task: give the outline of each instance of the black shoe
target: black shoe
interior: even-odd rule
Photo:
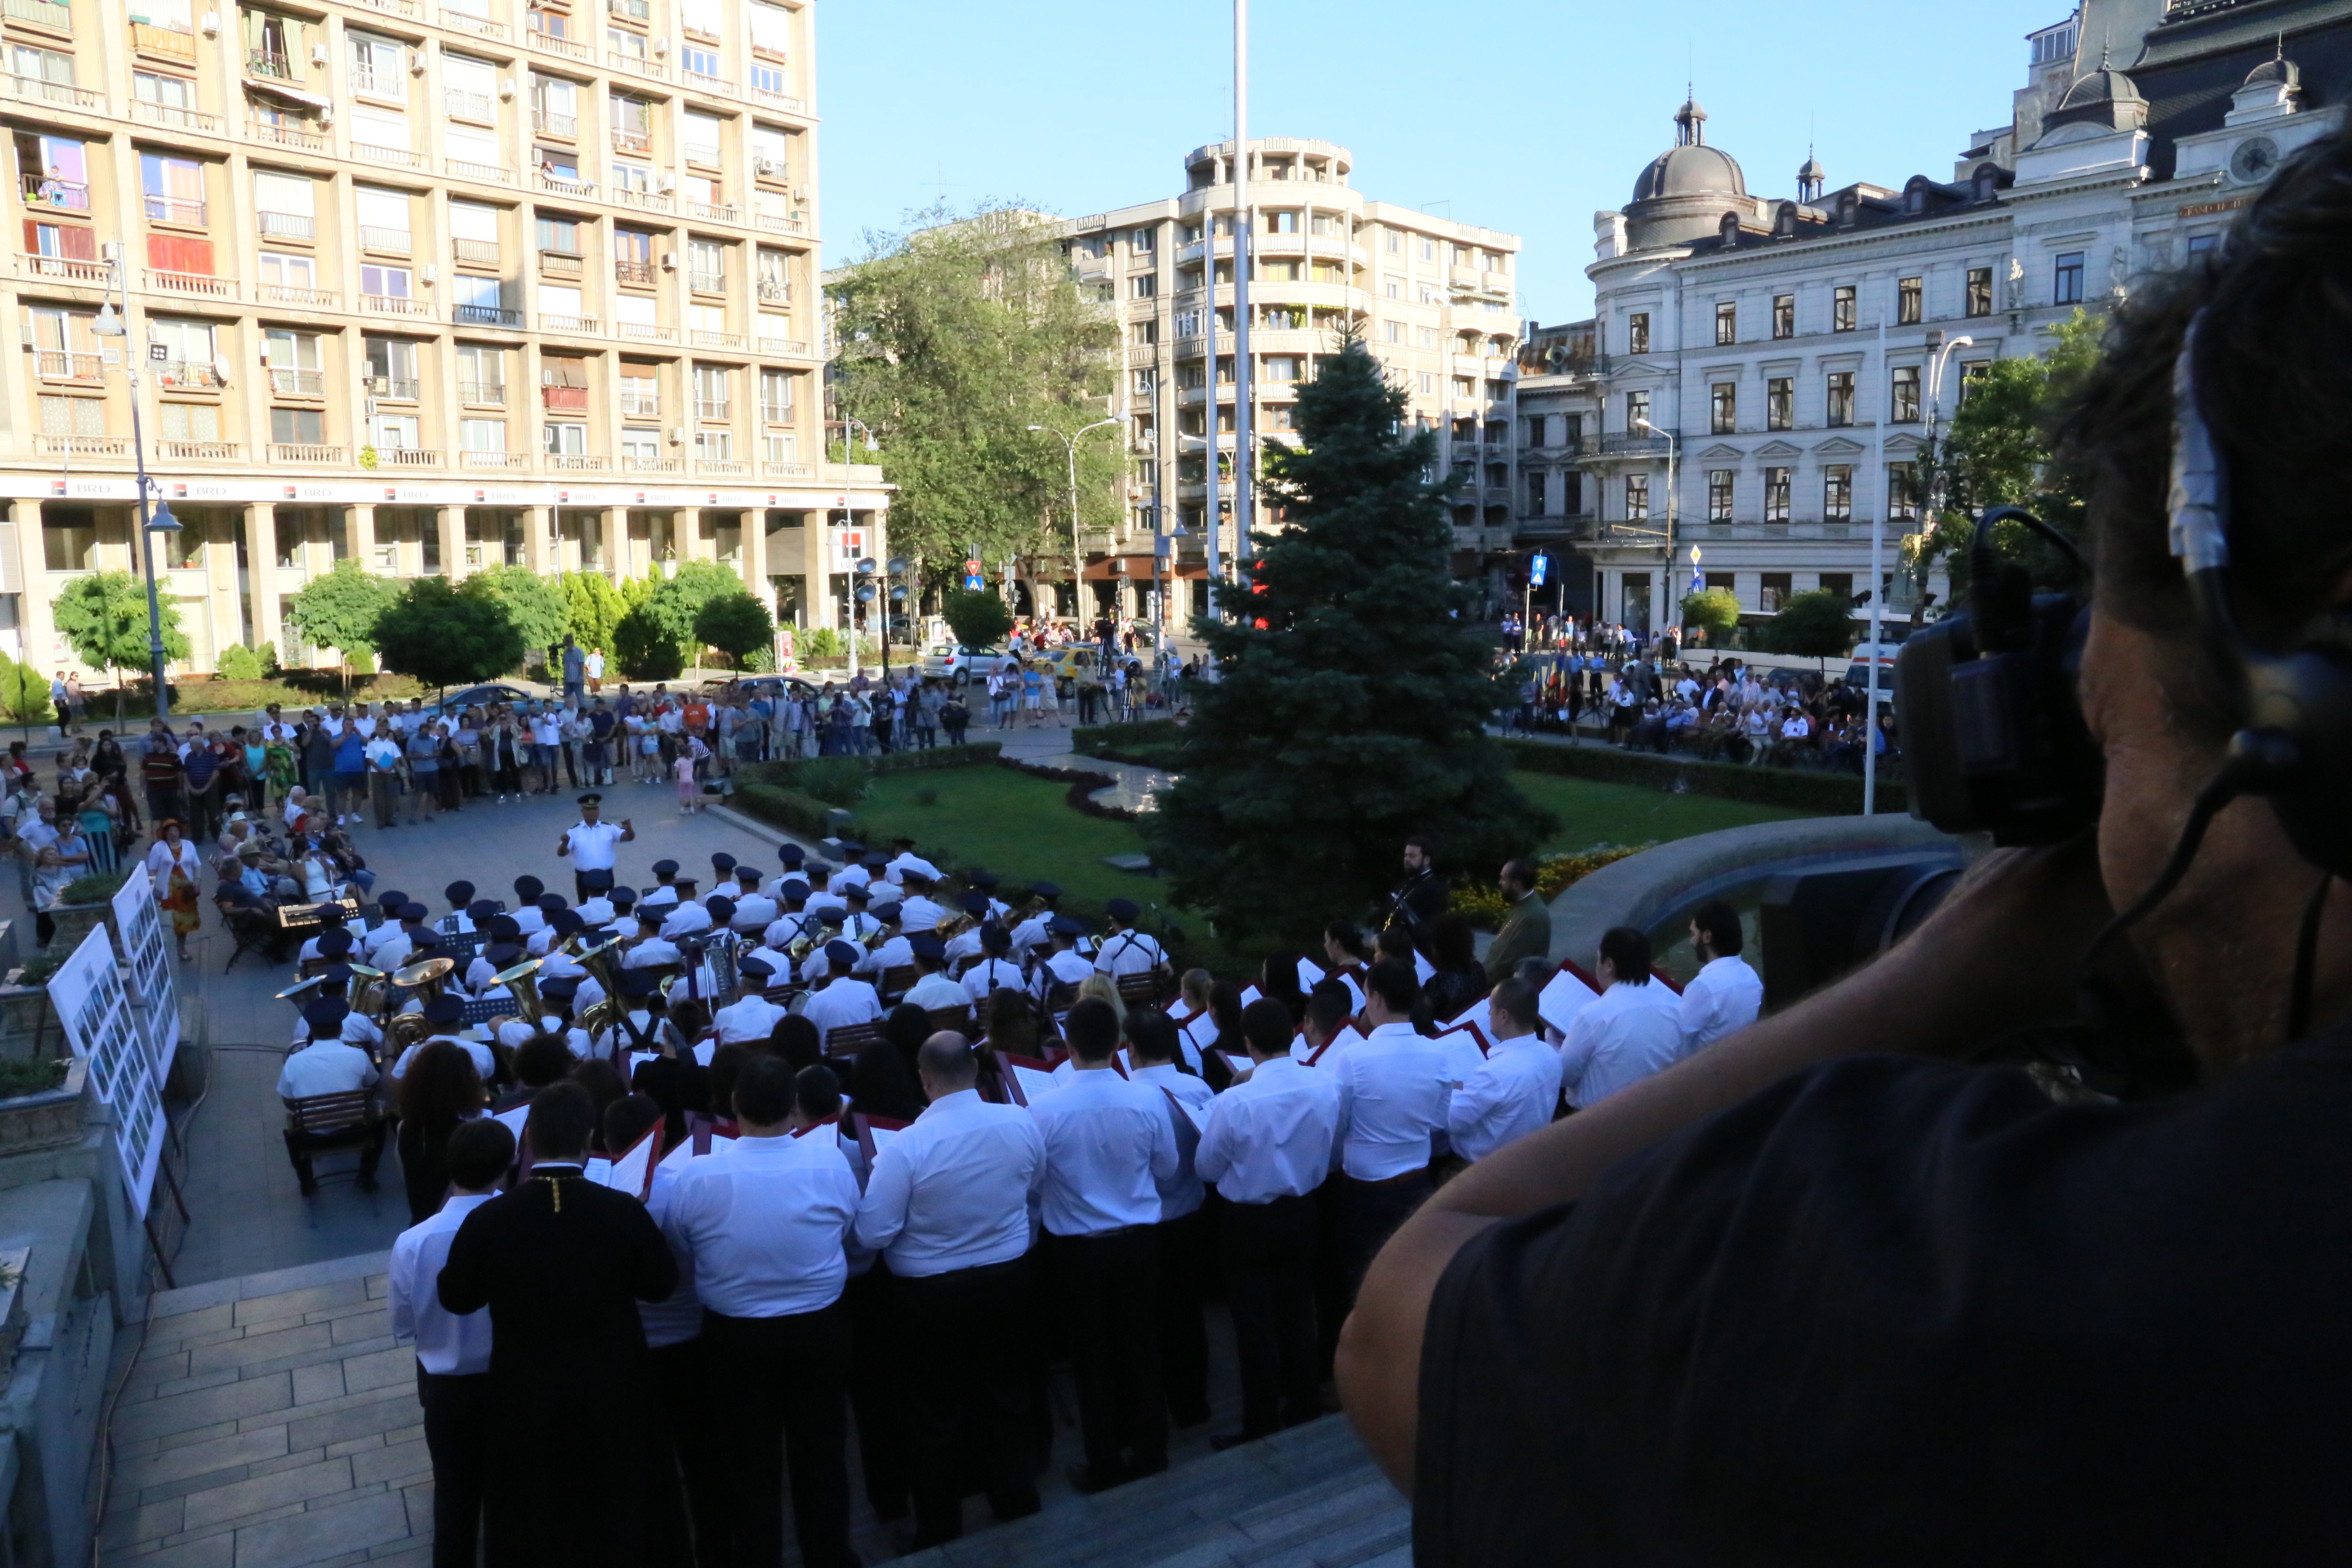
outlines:
[[[1210,1438],[1211,1447],[1217,1452],[1226,1452],[1259,1439],[1267,1435],[1245,1430],[1215,1435]]]
[[[1066,1474],[1074,1489],[1081,1495],[1095,1495],[1120,1485],[1129,1479],[1123,1471],[1099,1470],[1089,1465],[1081,1463],[1068,1466]]]

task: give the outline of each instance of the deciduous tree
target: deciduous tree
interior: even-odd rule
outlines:
[[[1473,621],[1474,593],[1451,574],[1450,481],[1426,479],[1437,456],[1434,434],[1411,431],[1403,398],[1360,342],[1329,357],[1297,402],[1301,447],[1269,451],[1265,491],[1291,526],[1256,536],[1255,584],[1244,619],[1195,623],[1223,676],[1198,691],[1179,779],[1142,823],[1158,864],[1171,874],[1174,901],[1210,913],[1222,937],[1305,941],[1333,918],[1360,917],[1400,876],[1403,840],[1425,834],[1445,870],[1486,879],[1509,857],[1531,850],[1554,824],[1510,783],[1502,752],[1484,726],[1507,694],[1490,672],[1491,640]]]
[[[943,599],[943,616],[960,645],[975,647],[998,644],[1010,633],[1013,623],[1012,614],[1000,595],[991,592],[949,589]]]
[[[358,561],[349,558],[337,562],[330,572],[311,578],[302,589],[283,603],[285,615],[310,646],[337,649],[346,693],[352,664],[362,655],[373,655],[376,624],[399,593],[393,582],[366,571]]]
[[[546,656],[561,640],[570,622],[569,604],[556,582],[524,566],[501,563],[472,574],[466,581],[503,604],[522,639],[527,655]]]
[[[1830,658],[1845,656],[1853,647],[1854,636],[1852,605],[1845,595],[1825,589],[1792,595],[1766,626],[1766,639],[1772,651],[1794,657],[1812,657],[1824,662]]]
[[[410,676],[437,689],[482,682],[518,668],[523,658],[526,645],[505,603],[478,578],[454,588],[446,577],[434,576],[411,580],[375,625],[375,646],[385,668]]]
[[[149,606],[144,584],[125,571],[108,571],[78,577],[50,602],[54,626],[85,667],[115,670],[116,718],[121,717],[122,670],[149,671],[152,668]],[[188,658],[192,645],[180,628],[179,611],[172,599],[159,599],[159,622],[167,658],[175,661]]]
[[[1705,632],[1712,643],[1738,626],[1741,611],[1737,594],[1727,589],[1711,587],[1685,596],[1681,605],[1682,624],[1687,631]]]
[[[705,603],[697,615],[692,634],[699,644],[716,648],[728,657],[737,671],[748,669],[753,654],[773,647],[776,625],[769,610],[750,594],[740,592],[714,596]]]

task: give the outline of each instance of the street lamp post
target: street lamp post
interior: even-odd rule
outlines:
[[[1950,353],[1958,349],[1973,345],[1972,337],[1958,335],[1948,340],[1937,348],[1930,362],[1927,433],[1927,444],[1933,479],[1930,495],[1924,500],[1927,521],[1934,521],[1940,495],[1943,463],[1937,443],[1940,406],[1940,383]]]
[[[1645,416],[1637,416],[1634,422],[1638,427],[1667,441],[1669,465],[1664,560],[1665,563],[1662,586],[1667,597],[1672,595],[1672,578],[1675,536],[1678,467],[1678,441],[1675,435],[1658,428]],[[1662,605],[1660,614],[1668,613]]]
[[[119,316],[111,301],[104,303],[91,329],[94,334],[123,339],[122,356],[130,395],[141,524],[142,561],[149,611],[150,666],[157,720],[169,718],[169,701],[165,673],[165,649],[161,630],[159,600],[153,557],[153,536],[160,532],[178,532],[182,528],[166,503],[149,505],[155,484],[145,472],[139,402],[140,377],[128,331],[127,281],[118,246],[110,260],[110,280],[123,306]]]
[[[1066,434],[1048,426],[1033,424],[1026,427],[1031,431],[1053,434],[1065,443],[1068,466],[1068,498],[1072,555],[1074,621],[1083,617],[1083,606],[1081,599],[1082,564],[1078,541],[1077,492],[1075,466],[1076,440],[1088,433],[1121,423],[1112,416],[1084,426],[1075,433]]]
[[[853,429],[864,432],[866,448],[869,453],[878,450],[878,443],[870,428],[858,420],[845,416],[842,421],[844,427],[845,458],[844,528],[854,526],[854,505],[847,488],[850,482],[847,471],[854,448],[850,434]],[[858,673],[857,652],[856,595],[853,593],[847,639],[848,648],[847,677],[854,682]],[[869,562],[864,568],[870,572],[872,568]],[[885,658],[887,668],[887,645]]]

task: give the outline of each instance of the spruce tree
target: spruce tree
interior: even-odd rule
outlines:
[[[1265,495],[1283,510],[1284,530],[1255,535],[1252,588],[1224,590],[1232,619],[1198,622],[1223,679],[1198,688],[1178,781],[1143,821],[1158,864],[1172,877],[1172,900],[1211,916],[1221,937],[1308,942],[1333,918],[1359,918],[1402,877],[1402,848],[1409,836],[1426,836],[1444,875],[1487,883],[1508,857],[1530,851],[1555,824],[1510,784],[1502,750],[1483,727],[1506,695],[1492,672],[1492,641],[1469,617],[1474,595],[1450,575],[1449,483],[1432,481],[1437,442],[1431,432],[1407,433],[1404,395],[1386,385],[1380,366],[1359,342],[1328,359],[1297,401],[1299,448],[1268,443]]]

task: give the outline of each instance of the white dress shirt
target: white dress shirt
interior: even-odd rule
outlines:
[[[1763,1000],[1762,982],[1755,970],[1736,954],[1710,960],[1685,987],[1676,1012],[1684,1036],[1683,1054],[1694,1054],[1724,1036],[1756,1021]]]
[[[1683,1053],[1683,1035],[1677,1017],[1679,1000],[1663,983],[1654,980],[1637,985],[1616,981],[1576,1016],[1559,1049],[1563,1085],[1570,1105],[1585,1108],[1673,1064]]]
[[[365,1048],[382,1044],[382,1030],[373,1020],[357,1012],[345,1015],[340,1029],[340,1037],[344,1043]],[[295,1020],[289,1044],[298,1050],[310,1043],[310,1031],[308,1023],[298,1016]]]
[[[661,966],[683,963],[683,954],[675,943],[657,936],[640,942],[627,951],[623,959],[623,969]]]
[[[857,962],[855,973],[879,976],[893,968],[912,966],[914,960],[910,944],[904,935],[892,937]]]
[[[902,1001],[928,1011],[951,1010],[968,1006],[971,999],[961,984],[937,972],[919,977]]]
[[[681,937],[698,934],[710,930],[713,924],[712,918],[707,909],[699,903],[682,903],[666,918],[660,927],[659,937],[673,942]]]
[[[1196,1172],[1232,1203],[1263,1204],[1282,1196],[1303,1195],[1317,1189],[1329,1171],[1340,1111],[1339,1090],[1333,1075],[1308,1068],[1287,1058],[1274,1058],[1255,1066],[1249,1076],[1213,1099],[1207,1110],[1194,1160]]]
[[[1003,959],[986,959],[967,971],[961,981],[967,1001],[973,1004],[983,1004],[994,991],[1003,989],[1025,990],[1026,979],[1020,967]]]
[[[1473,1162],[1488,1157],[1497,1149],[1549,1123],[1560,1088],[1559,1055],[1537,1032],[1494,1044],[1482,1063],[1464,1076],[1450,1100],[1447,1125],[1454,1152]]]
[[[948,940],[944,955],[946,963],[951,967],[959,959],[978,958],[982,952],[982,938],[980,929],[976,925]]]
[[[800,1138],[739,1136],[724,1161],[691,1161],[683,1173],[663,1228],[674,1246],[692,1257],[694,1290],[705,1308],[730,1318],[773,1318],[815,1311],[839,1300],[847,1275],[845,1244],[856,1217],[860,1196],[855,1176],[835,1136]]]
[[[376,1083],[378,1071],[364,1051],[339,1037],[311,1044],[288,1056],[277,1084],[277,1092],[284,1099],[298,1099],[353,1091]]]
[[[1446,1107],[1452,1081],[1447,1047],[1418,1035],[1408,1022],[1381,1025],[1365,1037],[1349,1040],[1332,1072],[1340,1092],[1342,1164],[1348,1174],[1363,1181],[1381,1182],[1425,1166],[1432,1156],[1431,1134],[1446,1127]]]
[[[932,931],[945,916],[946,911],[938,902],[923,895],[914,894],[903,899],[900,907],[900,930],[911,934]]]
[[[893,1275],[919,1278],[1018,1259],[1030,1247],[1029,1197],[1043,1184],[1046,1164],[1045,1143],[1029,1110],[982,1101],[975,1089],[964,1089],[939,1098],[878,1152],[855,1229],[860,1246],[884,1254]]]
[[[832,980],[824,989],[807,994],[801,1008],[802,1016],[818,1027],[821,1045],[834,1027],[864,1024],[885,1016],[873,985],[846,976]]]
[[[773,899],[760,894],[747,894],[737,897],[735,912],[730,922],[731,930],[747,933],[764,931],[778,917],[779,906]]]
[[[568,853],[576,871],[610,870],[614,868],[618,845],[625,830],[616,823],[601,820],[595,824],[577,823],[565,831]]]
[[[1170,1063],[1129,1067],[1129,1080],[1162,1091],[1162,1108],[1169,1112],[1179,1152],[1179,1168],[1173,1175],[1157,1182],[1160,1201],[1160,1218],[1164,1224],[1196,1211],[1205,1199],[1205,1189],[1194,1165],[1200,1131],[1215,1093],[1204,1081]],[[1173,1120],[1180,1111],[1184,1119],[1181,1125]],[[1172,1096],[1175,1105],[1166,1103]]]
[[[670,1296],[660,1302],[638,1302],[638,1311],[649,1348],[662,1348],[698,1338],[702,1326],[702,1305],[695,1291],[695,1260],[671,1235],[667,1221],[677,1197],[682,1172],[656,1163],[645,1204],[649,1215],[664,1232],[677,1268],[677,1283]]]
[[[457,1045],[471,1058],[481,1079],[487,1082],[494,1073],[496,1063],[495,1056],[487,1044],[446,1035],[436,1035],[406,1048],[394,1064],[387,1076],[394,1081],[402,1079],[414,1058],[427,1045],[443,1040]]]
[[[1128,928],[1104,939],[1095,961],[1094,968],[1117,978],[1131,974],[1147,973],[1166,963],[1166,956],[1159,942],[1147,933]]]
[[[840,910],[845,912],[847,908],[845,900],[835,893],[824,889],[814,889],[804,902],[804,912],[812,916],[821,916],[826,910]]]
[[[742,999],[717,1012],[712,1020],[723,1043],[741,1043],[768,1040],[776,1026],[788,1014],[788,1008],[770,1003],[756,990],[744,994]]]
[[[1158,1222],[1160,1216],[1159,1182],[1175,1176],[1179,1162],[1174,1132],[1160,1090],[1120,1076],[1107,1066],[1099,1070],[1077,1070],[1029,1107],[1045,1142],[1047,1163],[1041,1209],[1045,1231],[1063,1237],[1085,1236]]]
[[[1010,934],[1011,951],[1016,956],[1024,954],[1034,945],[1047,941],[1050,935],[1049,925],[1053,911],[1049,910],[1036,913],[1013,929]]]
[[[439,1305],[437,1280],[459,1226],[472,1211],[490,1200],[488,1196],[457,1195],[448,1198],[437,1213],[398,1235],[394,1244],[388,1273],[387,1300],[394,1338],[414,1340],[418,1363],[426,1373],[441,1375],[477,1375],[488,1372],[492,1344],[490,1312],[487,1307],[464,1315],[450,1314]]]
[[[1095,970],[1087,960],[1072,950],[1051,952],[1043,959],[1040,971],[1041,976],[1050,974],[1051,978],[1043,988],[1049,990],[1053,982],[1066,983],[1074,988],[1083,984]]]
[[[511,912],[511,917],[516,921],[519,933],[528,938],[548,929],[544,912],[536,904],[523,903]]]

